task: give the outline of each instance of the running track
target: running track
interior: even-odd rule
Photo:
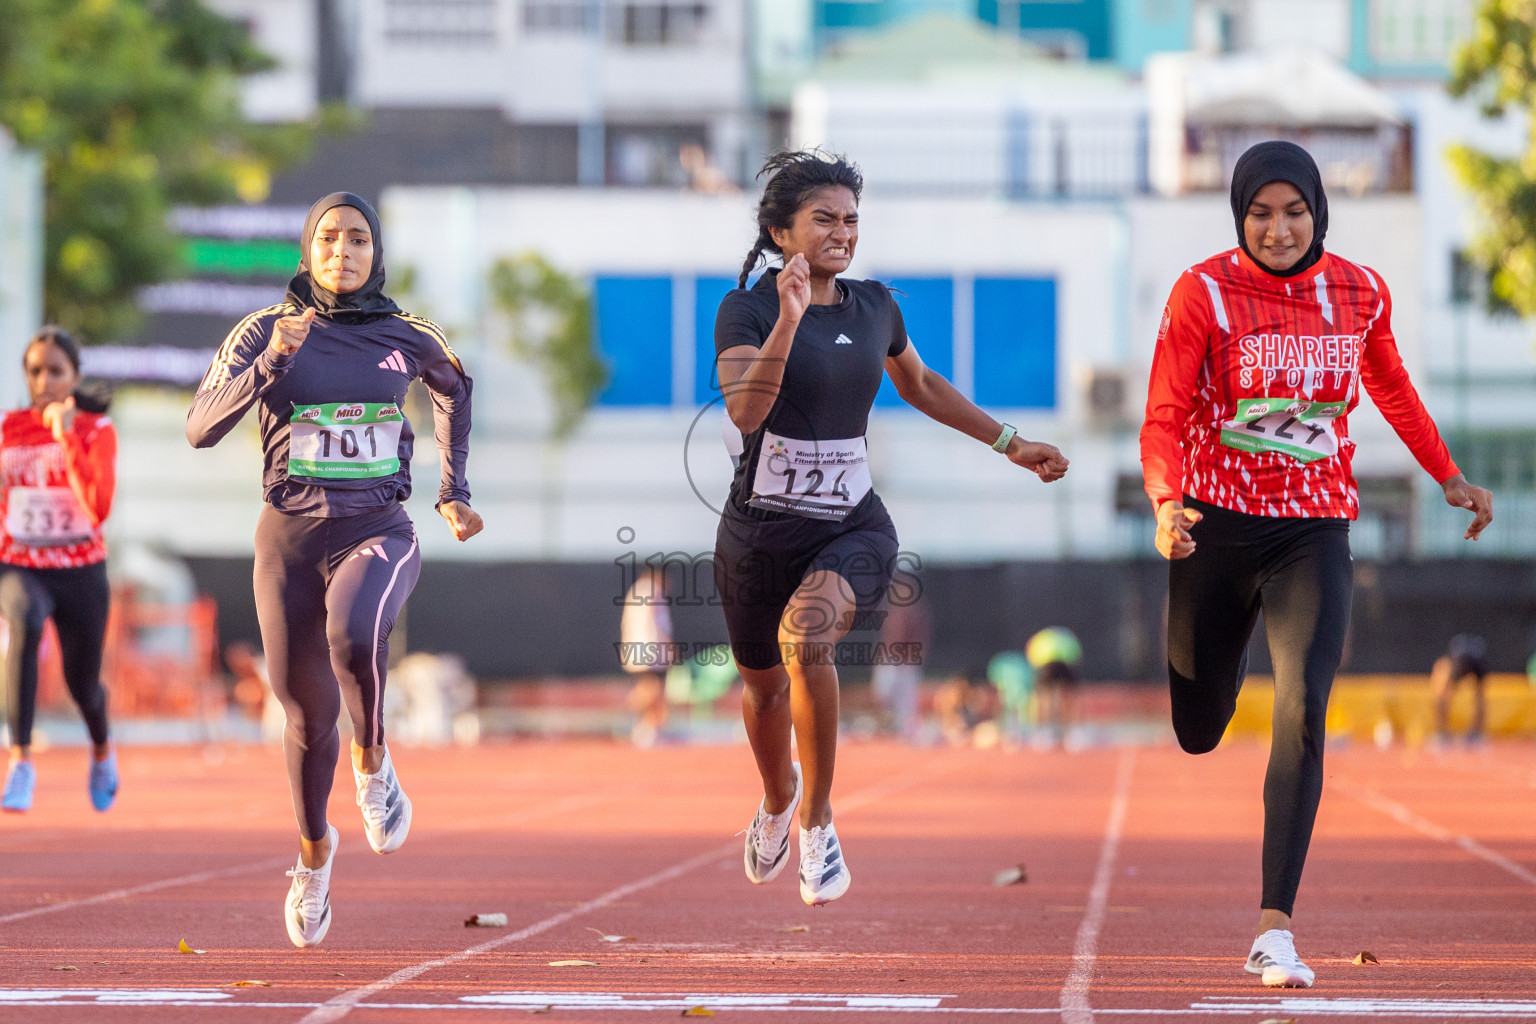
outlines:
[[[417,815],[408,845],[387,858],[366,849],[347,779],[339,778],[331,816],[343,832],[333,888],[335,922],[324,946],[300,952],[288,945],[278,913],[295,839],[278,752],[260,748],[125,750],[125,794],[109,816],[88,811],[81,750],[42,755],[37,811],[0,820],[0,1021],[441,1023],[523,1020],[639,1022],[675,1018],[695,1004],[735,1021],[1171,1021],[1295,1019],[1302,1021],[1536,1020],[1536,768],[1529,743],[1435,756],[1358,749],[1329,752],[1329,783],[1298,911],[1303,953],[1319,974],[1310,992],[1267,991],[1240,969],[1256,915],[1263,748],[1238,744],[1197,760],[1167,748],[1060,753],[930,750],[851,742],[841,752],[837,815],[855,886],[842,902],[814,911],[799,902],[792,869],[764,888],[744,881],[736,832],[751,817],[756,789],[745,747],[639,750],[574,741],[395,753]],[[507,929],[465,929],[461,921],[474,912],[506,912]],[[993,874],[1023,861],[1027,883],[995,888]],[[1380,957],[1380,966],[1349,963],[1364,948]],[[595,960],[595,967],[548,966],[564,959]],[[637,940],[608,944],[592,929]],[[205,955],[175,953],[182,937]],[[225,987],[250,978],[272,987]]]

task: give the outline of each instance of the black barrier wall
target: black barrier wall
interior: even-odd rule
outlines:
[[[1032,632],[1049,625],[1067,625],[1083,639],[1087,679],[1163,681],[1166,567],[1161,561],[1130,562],[1018,562],[972,565],[927,565],[914,574],[932,627],[922,655],[927,674],[981,673],[993,653],[1022,647]],[[619,603],[627,582],[619,565],[554,562],[479,563],[426,562],[406,614],[405,641],[411,650],[458,653],[479,678],[610,675],[619,672]],[[1452,634],[1477,631],[1487,639],[1494,671],[1522,671],[1536,644],[1536,562],[1441,560],[1410,563],[1357,562],[1354,607],[1344,665],[1345,672],[1426,672]],[[221,640],[260,640],[251,596],[251,559],[189,558],[199,588],[217,599]],[[706,563],[694,575],[696,589],[671,607],[676,641],[691,646],[725,641],[725,628]],[[1251,672],[1270,671],[1261,623],[1252,646]],[[865,666],[850,665],[844,677],[857,680],[867,673]],[[848,640],[875,642],[878,634],[855,632]]]

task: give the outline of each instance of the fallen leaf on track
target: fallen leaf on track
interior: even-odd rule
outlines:
[[[505,913],[486,913],[474,915],[464,921],[464,927],[506,927],[509,919]]]
[[[997,873],[992,879],[992,883],[996,886],[1005,886],[1024,883],[1028,881],[1027,868],[1023,863]]]
[[[78,971],[78,967],[65,965],[66,966],[55,966],[50,969],[56,971]]]
[[[599,966],[596,962],[584,960],[561,960],[549,962],[548,966],[556,967],[577,966]]]
[[[781,929],[785,932],[792,933],[802,933],[809,932],[811,929],[809,925],[803,924],[797,924]]]
[[[185,939],[181,939],[178,944],[177,951],[183,954],[204,954],[208,951],[200,949],[195,949],[189,945]]]
[[[714,1016],[714,1012],[701,1005],[684,1010],[680,1015],[686,1017],[697,1017]]]
[[[1363,965],[1367,963],[1372,963],[1379,964],[1380,962],[1374,953],[1367,950],[1359,953],[1354,957],[1352,962],[1356,965]]]
[[[634,937],[619,935],[612,935],[603,933],[600,929],[594,928],[589,926],[587,929],[599,935],[601,941],[612,943],[627,942],[633,942],[637,941]]]
[[[534,1008],[529,1011],[534,1014],[552,1014],[552,1005],[547,1005],[542,1007]]]
[[[240,980],[228,984],[223,987],[235,987],[239,988],[250,987],[272,987],[272,983],[259,980]]]

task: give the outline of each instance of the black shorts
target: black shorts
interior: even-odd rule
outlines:
[[[1453,683],[1469,676],[1475,677],[1479,681],[1483,680],[1489,673],[1487,658],[1473,654],[1451,655],[1451,666],[1450,679]]]
[[[882,501],[871,491],[844,520],[834,521],[785,515],[763,518],[728,503],[718,526],[714,563],[715,579],[726,619],[733,654],[740,667],[762,670],[782,664],[779,636],[780,620],[789,601],[806,576],[821,569],[835,572],[847,582],[855,600],[858,617],[864,618],[878,606],[891,579],[898,551],[897,533]]]

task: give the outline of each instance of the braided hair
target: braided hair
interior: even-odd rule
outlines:
[[[771,227],[783,230],[791,227],[795,216],[814,193],[829,186],[839,186],[849,189],[857,203],[862,195],[863,179],[858,167],[844,156],[813,149],[779,152],[769,157],[756,177],[768,176],[757,210],[758,237],[744,262],[738,280],[738,287],[745,287],[748,277],[757,267],[764,252],[783,254],[770,232]]]
[[[78,374],[81,366],[80,345],[74,336],[64,328],[56,325],[45,325],[37,331],[28,343],[24,352],[37,345],[51,345],[57,347]],[[73,394],[78,410],[94,413],[106,413],[113,398],[110,386],[102,382],[92,381],[78,386]]]

